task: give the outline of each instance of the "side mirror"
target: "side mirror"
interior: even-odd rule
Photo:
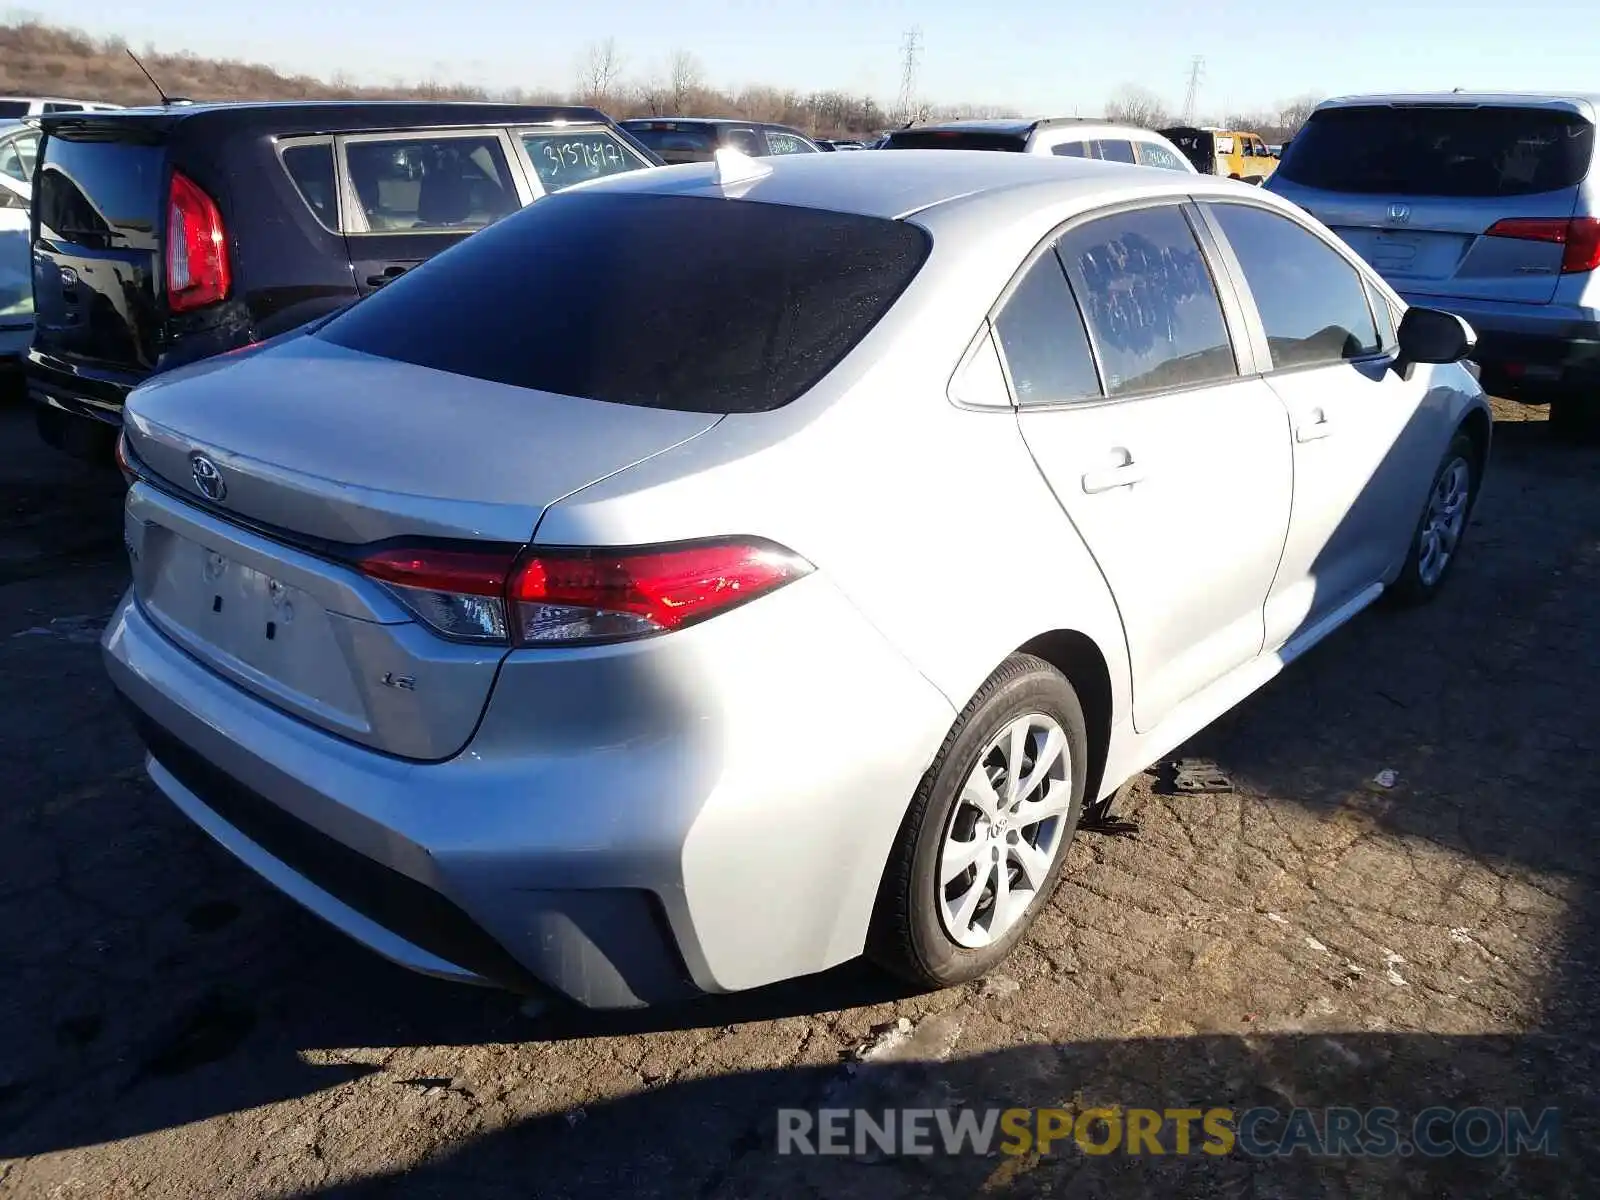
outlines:
[[[1397,331],[1398,351],[1395,366],[1404,378],[1409,378],[1413,364],[1442,364],[1458,362],[1466,358],[1476,346],[1476,334],[1468,322],[1456,314],[1424,307],[1409,307],[1404,314]]]

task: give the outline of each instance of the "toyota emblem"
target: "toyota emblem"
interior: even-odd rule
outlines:
[[[216,464],[202,453],[196,453],[191,456],[192,477],[199,492],[208,499],[219,503],[226,495],[227,490],[225,482]]]
[[[1409,205],[1401,203],[1394,203],[1389,206],[1388,215],[1392,224],[1403,225],[1409,223],[1411,212]]]

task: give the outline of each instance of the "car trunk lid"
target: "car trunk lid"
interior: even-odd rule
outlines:
[[[130,462],[149,481],[131,490],[126,520],[136,595],[151,619],[190,654],[258,697],[325,730],[388,753],[419,759],[447,758],[466,744],[487,700],[505,644],[444,639],[423,625],[389,587],[361,573],[354,564],[372,545],[426,539],[487,546],[519,546],[530,538],[544,507],[589,484],[692,438],[717,423],[714,414],[630,407],[509,387],[373,357],[308,336],[295,336],[159,376],[131,397],[125,427]]]

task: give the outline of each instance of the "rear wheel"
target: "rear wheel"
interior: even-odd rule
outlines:
[[[1066,677],[1038,657],[1019,654],[1009,657],[962,713],[913,799],[882,883],[868,954],[888,970],[920,986],[948,986],[982,976],[1012,951],[1051,894],[1082,811],[1088,741],[1081,705]]]

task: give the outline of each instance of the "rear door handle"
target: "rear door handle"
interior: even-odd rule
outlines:
[[[1113,452],[1113,457],[1121,461],[1111,467],[1086,473],[1082,476],[1081,485],[1084,493],[1097,494],[1123,487],[1129,487],[1142,481],[1145,477],[1144,468],[1135,462],[1127,450],[1119,448]]]
[[[1302,443],[1318,440],[1329,436],[1333,431],[1333,426],[1321,408],[1312,411],[1308,418],[1297,423],[1295,431],[1296,441]]]
[[[409,267],[397,265],[392,265],[385,268],[381,273],[368,276],[366,282],[370,287],[380,287],[405,274]]]

